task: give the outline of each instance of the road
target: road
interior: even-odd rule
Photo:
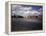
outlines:
[[[12,18],[11,23],[11,29],[12,27],[11,31],[22,31],[33,30],[42,30],[42,22],[36,19],[30,19],[18,18]]]

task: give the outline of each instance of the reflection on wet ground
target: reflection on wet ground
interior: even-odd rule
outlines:
[[[33,30],[42,30],[42,21],[41,21],[37,19],[30,19],[18,18],[12,18],[11,21],[11,31],[22,31]]]

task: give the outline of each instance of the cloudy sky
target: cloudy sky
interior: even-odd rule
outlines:
[[[15,15],[27,16],[28,16],[31,15],[29,16],[36,15],[42,15],[43,9],[43,7],[42,6],[32,5],[12,5],[12,11],[11,9],[12,13],[12,16]]]

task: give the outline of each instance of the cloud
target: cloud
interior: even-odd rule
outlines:
[[[37,16],[41,14],[41,13],[35,10],[32,10],[30,14],[33,14],[30,16],[34,16],[32,15]]]
[[[41,8],[37,11],[42,12],[43,12],[43,8]]]
[[[42,10],[40,8],[39,11],[33,10],[32,11],[32,7],[24,7],[20,5],[15,5],[13,6],[12,7],[12,11],[13,9],[12,14],[13,16],[14,14],[17,15],[26,16],[30,16],[28,15],[33,16],[34,14],[34,16],[38,15],[37,16],[41,14],[42,13],[38,12]],[[15,9],[16,9],[16,10],[15,11]]]

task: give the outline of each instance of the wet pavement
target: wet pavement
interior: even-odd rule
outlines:
[[[11,31],[22,31],[33,30],[42,30],[42,22],[40,20],[34,19],[30,19],[18,18],[12,18],[11,23]]]

